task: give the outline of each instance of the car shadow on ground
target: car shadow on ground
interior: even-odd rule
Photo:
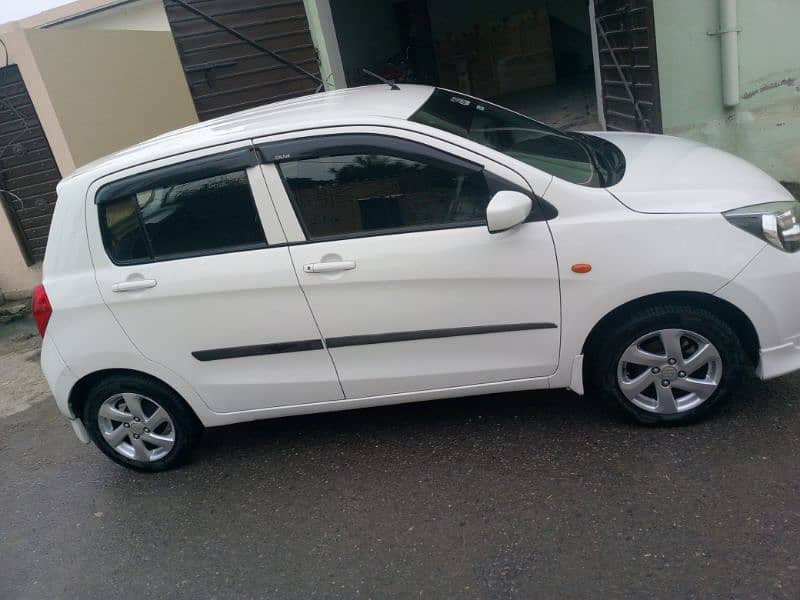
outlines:
[[[300,440],[309,445],[415,442],[423,444],[436,440],[440,443],[449,439],[456,444],[467,432],[476,443],[496,441],[496,435],[535,435],[541,440],[564,443],[568,438],[623,433],[627,436],[662,436],[664,431],[695,432],[714,434],[721,429],[764,425],[789,418],[795,411],[791,401],[800,382],[799,376],[764,383],[752,377],[746,378],[728,403],[701,421],[680,427],[660,427],[644,426],[634,422],[620,409],[601,400],[591,393],[581,396],[565,390],[520,392],[457,398],[264,420],[208,429],[194,461],[224,461],[233,449],[238,452],[267,451],[275,447],[296,447]]]

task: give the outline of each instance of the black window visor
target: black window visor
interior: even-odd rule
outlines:
[[[246,147],[155,169],[115,181],[105,185],[95,194],[95,204],[100,205],[108,203],[120,198],[133,195],[141,191],[185,183],[195,180],[208,178],[229,173],[258,165],[260,161],[252,147]]]

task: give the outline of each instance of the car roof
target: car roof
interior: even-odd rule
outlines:
[[[428,86],[402,84],[393,90],[387,85],[381,84],[344,89],[304,96],[241,111],[171,131],[121,150],[82,166],[63,179],[62,183],[87,175],[94,175],[93,179],[141,164],[167,157],[243,140],[311,128],[344,124],[369,124],[381,119],[408,119],[431,95],[435,88]]]

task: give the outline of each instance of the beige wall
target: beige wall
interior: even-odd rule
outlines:
[[[195,110],[177,54],[171,34],[167,32],[139,31],[103,31],[48,29],[44,30],[27,30],[25,34],[75,164],[79,166],[104,155],[162,133],[197,121]]]
[[[0,292],[14,292],[23,291],[28,292],[41,281],[41,270],[39,265],[28,267],[22,256],[11,226],[7,218],[5,211],[0,208]]]

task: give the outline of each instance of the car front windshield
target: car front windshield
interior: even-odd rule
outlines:
[[[602,186],[602,177],[595,167],[590,150],[574,136],[550,127],[517,113],[478,99],[437,88],[425,104],[412,116],[410,120],[444,130],[487,146],[548,173],[573,183],[590,186]]]

